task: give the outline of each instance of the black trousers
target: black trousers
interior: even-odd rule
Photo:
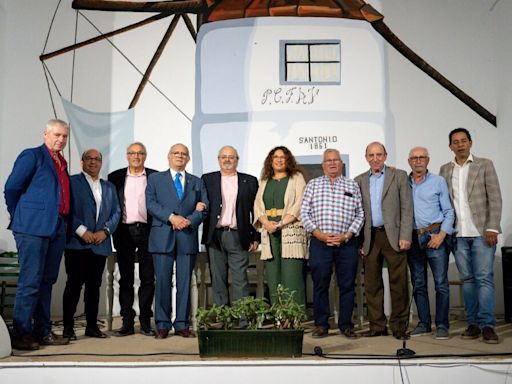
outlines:
[[[149,233],[149,227],[146,225],[138,225],[120,224],[115,234],[116,238],[117,261],[120,274],[119,289],[120,311],[123,321],[123,326],[133,327],[136,313],[133,308],[134,298],[134,270],[136,259],[139,264],[139,270],[140,286],[138,291],[138,295],[140,312],[139,319],[142,326],[146,328],[150,326],[150,322],[153,315],[152,309],[155,287],[154,269],[152,256],[147,252],[147,248]]]
[[[84,250],[77,250],[65,249],[65,267],[67,275],[67,279],[63,297],[63,317],[64,328],[70,328],[74,327],[74,316],[81,292],[82,286],[85,286],[84,293],[84,300],[86,320],[88,328],[96,328],[101,284],[106,261],[106,256],[97,255],[88,249]]]

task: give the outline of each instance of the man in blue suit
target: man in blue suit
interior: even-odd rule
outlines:
[[[81,161],[83,172],[70,177],[72,202],[71,206],[70,235],[66,246],[65,259],[66,272],[68,276],[63,296],[63,321],[64,327],[63,336],[76,341],[74,329],[74,316],[79,299],[82,287],[85,283],[84,299],[86,320],[85,336],[103,338],[108,337],[97,326],[98,307],[103,273],[107,257],[112,254],[111,234],[116,228],[120,218],[121,212],[115,188],[113,184],[99,177],[102,164],[102,154],[95,149],[89,149],[83,153]]]
[[[146,191],[146,207],[153,219],[149,238],[148,251],[153,257],[156,281],[155,300],[155,320],[157,331],[155,338],[164,339],[168,336],[170,329],[174,327],[175,334],[184,337],[192,337],[189,327],[190,291],[190,282],[198,251],[198,227],[205,218],[207,213],[205,209],[208,204],[206,189],[203,182],[197,177],[184,171],[190,158],[188,148],[182,144],[176,144],[171,147],[168,156],[170,170],[154,173],[149,176]],[[171,283],[174,262],[176,262],[176,315],[174,324],[171,319]]]
[[[70,341],[51,333],[51,301],[52,287],[57,279],[66,238],[66,217],[69,213],[70,201],[69,177],[67,171],[67,163],[60,152],[65,148],[69,133],[68,123],[55,119],[47,123],[44,133],[44,144],[38,147],[24,150],[17,158],[12,171],[5,184],[4,195],[10,218],[9,229],[13,231],[19,258],[20,268],[13,319],[14,331],[12,342],[12,348],[24,350],[36,350],[41,345],[55,345],[66,344]]]

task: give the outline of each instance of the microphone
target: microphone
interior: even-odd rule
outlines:
[[[322,348],[319,346],[315,346],[314,349],[314,354],[320,357],[323,357],[324,356]]]

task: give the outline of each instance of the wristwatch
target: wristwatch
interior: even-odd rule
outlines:
[[[107,237],[110,236],[111,233],[107,225],[105,225],[103,229],[104,232]]]

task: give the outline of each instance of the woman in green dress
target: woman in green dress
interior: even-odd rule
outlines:
[[[307,234],[299,219],[300,210],[303,194],[306,184],[302,172],[299,168],[292,153],[285,146],[279,146],[272,149],[266,157],[262,171],[260,185],[255,199],[254,208],[256,221],[254,225],[257,230],[261,232],[261,259],[265,261],[265,274],[272,303],[279,283],[295,293],[295,297],[298,302],[305,305],[306,298],[305,291],[305,262],[308,255],[308,241]]]

